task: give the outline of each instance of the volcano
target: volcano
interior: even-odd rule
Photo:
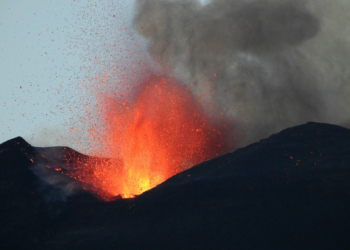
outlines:
[[[86,168],[87,174],[89,169],[81,162],[91,160],[91,156],[81,154],[67,147],[38,148],[30,145],[19,136],[0,145],[1,220],[0,249],[226,249],[349,249],[350,245],[350,209],[350,130],[339,126],[317,123],[308,123],[286,129],[265,139],[230,153],[199,164],[172,177],[155,187],[131,199],[116,199],[109,202],[102,200],[71,174],[77,168]],[[106,161],[110,160],[94,157],[95,161]]]
[[[82,164],[91,166],[91,174],[86,175],[86,169],[76,168],[77,171],[68,175],[78,179],[85,184],[85,188],[90,189],[106,200],[111,200],[115,196],[119,195],[125,198],[129,198],[142,193],[154,187],[174,175],[185,170],[194,165],[232,151],[234,146],[230,138],[234,138],[230,122],[219,115],[215,117],[208,114],[187,86],[181,83],[178,79],[162,74],[149,74],[134,92],[134,98],[118,97],[113,94],[95,90],[93,94],[97,96],[99,107],[96,113],[97,119],[90,131],[90,136],[92,140],[93,154],[103,158],[112,157],[108,161],[95,159],[83,160]],[[97,143],[100,147],[94,147]]]

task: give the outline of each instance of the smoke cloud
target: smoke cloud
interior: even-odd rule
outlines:
[[[43,197],[47,202],[57,202],[66,201],[67,197],[77,193],[82,189],[76,184],[72,183],[72,180],[54,170],[49,169],[43,164],[37,164],[33,165],[31,169],[36,176],[38,176],[41,181],[39,186],[38,191]]]
[[[66,198],[69,196],[75,195],[82,191],[81,186],[77,183],[75,183],[73,178],[69,177],[67,173],[70,169],[70,165],[66,163],[69,156],[69,152],[73,152],[70,148],[62,147],[57,147],[53,148],[49,147],[34,147],[35,151],[39,153],[43,158],[39,158],[35,159],[35,164],[31,165],[31,169],[36,176],[41,180],[38,191],[39,191],[47,202],[57,202],[66,201]],[[67,174],[62,174],[65,172]]]
[[[298,0],[213,0],[204,6],[199,0],[138,0],[136,4],[136,14],[133,21],[134,29],[148,41],[148,53],[167,69],[172,68],[175,75],[191,87],[192,91],[205,103],[215,104],[210,108],[210,112],[219,113],[235,121],[236,129],[244,132],[240,139],[241,147],[285,128],[310,121],[325,122],[350,127],[350,89],[349,85],[350,73],[349,67],[350,63],[350,2],[346,0],[327,1],[323,0],[304,1]]]

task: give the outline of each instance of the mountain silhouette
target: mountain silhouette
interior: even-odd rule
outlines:
[[[1,206],[0,249],[202,249],[350,249],[350,130],[339,126],[312,122],[286,129],[263,140],[214,159],[202,163],[174,176],[152,189],[132,199],[119,199],[109,202],[103,201],[82,188],[80,184],[66,174],[79,164],[74,159],[88,160],[90,156],[84,155],[67,147],[40,148],[31,146],[21,136],[0,144],[0,182]],[[55,170],[53,166],[60,166],[60,171]]]

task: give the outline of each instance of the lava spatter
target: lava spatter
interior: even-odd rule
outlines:
[[[187,87],[174,78],[163,75],[149,75],[137,89],[133,98],[128,103],[123,96],[119,98],[108,97],[107,93],[96,93],[100,103],[99,122],[91,131],[92,138],[97,138],[102,146],[95,150],[94,154],[104,157],[113,157],[108,160],[96,161],[88,163],[93,174],[78,178],[87,188],[92,190],[105,200],[109,200],[116,196],[120,195],[125,198],[134,197],[154,187],[174,175],[196,164],[231,151],[233,146],[229,143],[229,130],[215,118],[207,114]],[[79,176],[79,170],[75,173]]]

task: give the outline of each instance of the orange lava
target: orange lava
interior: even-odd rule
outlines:
[[[147,78],[144,84],[138,88],[132,102],[128,103],[122,98],[108,98],[104,95],[100,95],[101,113],[101,128],[91,130],[91,136],[95,138],[99,132],[104,131],[103,148],[96,149],[96,153],[103,156],[112,155],[113,159],[101,160],[92,160],[89,164],[92,169],[89,173],[85,172],[79,179],[88,189],[92,189],[97,195],[106,200],[110,200],[119,195],[125,198],[134,197],[154,187],[174,175],[187,169],[196,164],[231,151],[232,147],[228,141],[229,133],[227,127],[206,113],[187,87],[179,83],[176,79],[165,76],[152,75]]]

